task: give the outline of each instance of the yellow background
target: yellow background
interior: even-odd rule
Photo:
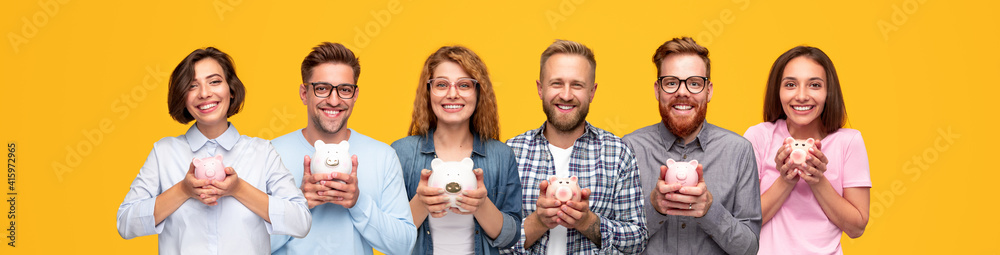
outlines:
[[[832,57],[842,80],[850,127],[862,131],[869,153],[873,185],[871,218],[864,236],[855,240],[844,237],[844,250],[850,254],[923,253],[997,254],[996,181],[1000,175],[993,165],[997,141],[993,99],[999,91],[993,81],[1000,68],[998,4],[991,1],[896,0],[816,2],[812,1],[658,1],[646,3],[584,0],[506,2],[436,1],[187,1],[182,2],[29,0],[6,2],[0,10],[0,60],[0,141],[17,143],[17,248],[1,245],[1,254],[74,253],[156,253],[156,236],[124,240],[115,231],[116,210],[155,140],[184,133],[188,126],[175,123],[166,112],[166,80],[173,67],[196,47],[215,46],[232,55],[249,92],[243,112],[230,119],[242,134],[270,139],[306,126],[306,113],[297,96],[300,63],[311,47],[323,41],[342,42],[359,54],[362,65],[359,100],[348,126],[386,143],[405,136],[420,68],[425,57],[442,45],[462,44],[476,51],[488,64],[499,100],[503,140],[541,125],[544,119],[534,85],[540,52],[556,38],[580,41],[596,51],[598,91],[587,120],[620,136],[659,121],[652,85],[656,73],[650,57],[658,45],[674,37],[690,35],[711,50],[715,90],[708,121],[741,134],[750,126],[760,122],[764,86],[769,68],[779,54],[801,43],[819,47]]]

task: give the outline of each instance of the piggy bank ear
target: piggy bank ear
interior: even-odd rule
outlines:
[[[463,168],[466,168],[471,169],[474,167],[474,163],[472,159],[470,158],[464,158],[460,163]]]
[[[794,142],[794,138],[790,137],[788,137],[784,140],[783,144],[793,143]]]
[[[813,146],[815,144],[815,140],[813,138],[809,138],[806,140],[806,144],[811,145],[809,146]]]
[[[666,164],[668,167],[668,168],[675,164],[677,162],[672,159],[668,159],[666,162]]]
[[[437,169],[441,169],[442,165],[444,164],[443,160],[439,159],[440,158],[436,158],[432,160],[431,164],[432,170]]]
[[[348,141],[345,140],[338,144],[339,147],[341,147],[343,151],[348,151],[349,149],[349,145]]]
[[[548,177],[548,180],[550,185],[554,183],[558,178],[557,176],[553,175],[552,175]]]
[[[213,158],[221,162],[223,160],[223,156],[220,154],[213,157]]]
[[[688,163],[694,168],[697,168],[698,164],[698,161],[697,160],[693,160]]]
[[[194,164],[197,165],[201,164],[201,159],[197,158],[194,158],[193,161]]]
[[[576,182],[578,181],[578,177],[576,176],[572,176],[569,178],[571,182]]]
[[[321,140],[316,140],[314,143],[314,147],[317,148],[318,148],[323,145],[325,145],[325,143]]]

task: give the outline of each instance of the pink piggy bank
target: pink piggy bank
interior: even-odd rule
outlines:
[[[815,139],[811,138],[805,140],[795,139],[791,137],[785,138],[785,143],[791,145],[792,150],[789,156],[789,158],[793,163],[797,164],[801,164],[805,162],[808,154],[808,150],[815,147]]]
[[[456,203],[456,198],[463,190],[473,190],[477,189],[477,180],[473,170],[473,161],[469,158],[465,158],[459,162],[446,162],[440,159],[434,158],[431,163],[432,172],[428,180],[428,187],[443,188],[446,192],[443,194],[449,197],[449,206],[457,208],[463,212],[469,212],[459,207]]]
[[[546,193],[551,197],[562,202],[573,201],[580,201],[581,197],[580,188],[578,184],[578,179],[575,175],[568,178],[561,178],[554,176],[549,176],[548,180],[549,182]]]
[[[682,184],[682,186],[697,186],[699,179],[697,171],[698,163],[696,159],[689,162],[676,162],[672,159],[667,159],[666,165],[668,168],[664,176],[664,179],[667,184]]]
[[[226,175],[224,168],[222,155],[215,155],[217,156],[200,159],[196,158],[192,160],[195,167],[194,175],[198,179],[212,179],[222,181],[225,179]]]

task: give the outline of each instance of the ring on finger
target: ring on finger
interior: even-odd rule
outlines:
[[[693,203],[689,204],[689,210],[692,210],[693,208]]]

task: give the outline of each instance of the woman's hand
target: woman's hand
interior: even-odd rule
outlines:
[[[487,192],[483,179],[483,172],[481,168],[478,168],[473,170],[477,180],[477,189],[463,191],[460,195],[456,197],[456,204],[461,208],[468,212],[463,212],[457,208],[452,207],[450,210],[458,214],[465,215],[471,215],[475,213],[483,203],[489,201],[485,199]]]
[[[432,217],[439,218],[447,214],[447,209],[449,205],[449,197],[443,194],[446,192],[441,188],[435,188],[427,186],[428,179],[431,174],[431,170],[423,169],[421,172],[421,179],[418,185],[416,192],[420,202],[422,203]]]
[[[821,145],[820,141],[816,141],[815,148],[810,148],[808,156],[805,163],[798,165],[801,172],[801,177],[809,184],[813,186],[822,182],[827,181],[825,177],[825,172],[827,169],[828,160],[821,150]]]
[[[791,146],[788,140],[784,140],[786,141],[780,146],[775,158],[776,167],[779,173],[780,178],[779,179],[793,185],[799,181],[799,177],[797,169],[797,165],[793,164],[788,158],[791,152]]]

